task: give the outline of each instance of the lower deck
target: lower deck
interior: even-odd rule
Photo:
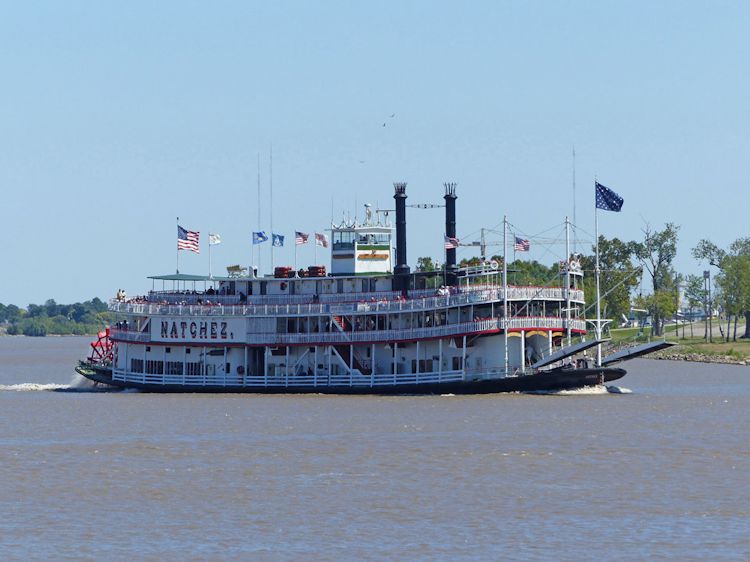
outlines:
[[[554,352],[563,341],[551,332],[507,333],[500,333],[453,337],[411,342],[330,344],[306,346],[280,346],[220,345],[212,346],[147,344],[118,341],[113,356],[112,379],[117,382],[162,385],[273,388],[381,387],[473,382],[500,379],[532,372],[530,364]]]

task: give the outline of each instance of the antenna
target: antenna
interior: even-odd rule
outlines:
[[[273,162],[272,143],[270,144],[269,165],[269,180],[270,202],[270,214],[269,212],[270,219],[271,241],[271,263],[272,261],[271,269],[274,270],[274,255],[273,232],[273,179],[272,170]]]
[[[575,147],[573,144],[572,153],[572,176],[573,198],[573,222],[574,228],[577,228],[576,215],[576,156]],[[574,229],[573,244],[573,251],[575,254],[577,250],[576,243],[576,232]],[[570,258],[567,255],[566,259]]]

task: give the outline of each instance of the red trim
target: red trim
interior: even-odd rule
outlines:
[[[400,340],[386,339],[378,339],[365,342],[348,342],[344,341],[334,342],[326,342],[322,341],[302,343],[273,343],[255,344],[231,342],[222,343],[217,341],[203,342],[186,342],[182,341],[166,342],[161,341],[147,342],[132,342],[125,340],[112,340],[133,345],[140,345],[196,347],[219,348],[230,347],[302,347],[331,345],[335,346],[352,344],[359,345],[401,343],[409,343],[447,339],[502,333],[501,328],[481,331],[458,333],[458,334]],[[508,330],[509,332],[538,331],[559,331],[559,329],[516,329]],[[570,330],[574,333],[583,334],[587,332],[578,330]]]

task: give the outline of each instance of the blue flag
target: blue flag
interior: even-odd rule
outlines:
[[[284,243],[284,236],[278,234],[272,233],[272,245],[276,247],[283,247]]]
[[[255,244],[259,244],[264,242],[268,240],[268,237],[264,231],[259,231],[261,232],[253,232],[252,235],[252,243]]]
[[[595,194],[596,208],[597,208],[609,211],[620,212],[624,201],[623,198],[613,191],[605,186],[596,182],[595,185]]]

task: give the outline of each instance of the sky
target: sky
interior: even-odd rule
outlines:
[[[61,303],[112,297],[119,288],[136,295],[152,287],[146,276],[176,271],[176,223],[201,233],[202,253],[179,252],[181,273],[209,273],[207,232],[220,233],[223,244],[212,248],[212,270],[217,275],[228,265],[251,263],[251,231],[265,230],[287,235],[285,247],[274,252],[274,265],[294,265],[293,231],[322,232],[343,217],[363,216],[363,203],[393,209],[393,181],[406,181],[409,203],[442,203],[443,181],[457,182],[457,236],[464,242],[479,239],[479,228],[500,229],[506,215],[514,233],[531,240],[531,251],[522,257],[548,264],[563,258],[562,223],[575,217],[577,245],[589,252],[594,236],[594,178],[625,198],[622,213],[599,212],[599,233],[607,237],[641,241],[644,229],[660,230],[670,221],[680,226],[676,270],[689,275],[706,269],[689,252],[704,237],[723,247],[747,233],[750,144],[750,4],[743,2],[640,1],[300,2],[108,2],[71,0],[64,2],[1,2],[0,30],[0,192],[2,200],[0,302],[23,306],[53,298]],[[408,257],[413,268],[420,255],[443,261],[443,209],[407,209]],[[309,246],[298,249],[297,266],[331,260]],[[265,270],[271,265],[269,244],[260,256]],[[476,255],[476,248],[459,248],[459,258]]]

